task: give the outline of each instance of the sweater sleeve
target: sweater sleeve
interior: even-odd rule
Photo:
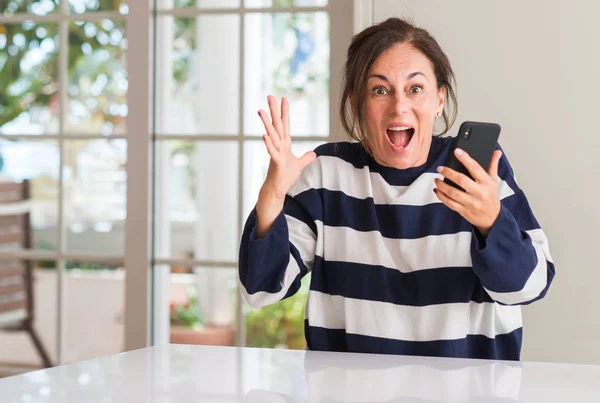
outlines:
[[[318,237],[316,217],[321,215],[322,204],[319,192],[312,186],[311,181],[318,173],[318,163],[314,162],[305,169],[299,180],[287,195],[283,210],[277,218],[269,233],[262,239],[258,239],[256,233],[257,216],[255,208],[250,214],[243,230],[239,252],[239,287],[244,298],[250,306],[257,308],[273,304],[293,295],[299,290],[302,278],[313,269]]]
[[[499,167],[501,208],[499,216],[484,240],[474,227],[471,248],[471,256],[474,270],[486,291],[495,302],[508,305],[522,305],[531,303],[544,297],[555,275],[555,268],[549,250],[548,240],[536,219],[525,195],[518,185],[509,162],[503,154]]]

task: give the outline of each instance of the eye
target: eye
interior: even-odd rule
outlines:
[[[385,87],[379,86],[377,87],[375,87],[372,91],[373,94],[378,95],[387,95],[388,93],[387,89]]]
[[[414,85],[416,86],[411,87],[409,92],[412,94],[418,94],[423,92],[423,87],[419,85]]]

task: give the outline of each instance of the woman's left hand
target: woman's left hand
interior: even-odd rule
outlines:
[[[462,150],[458,149],[454,152],[459,161],[463,164],[474,179],[447,167],[438,167],[438,173],[460,186],[464,191],[448,184],[439,179],[434,179],[437,187],[434,191],[442,203],[459,214],[477,228],[483,236],[487,236],[500,213],[501,205],[499,198],[499,188],[498,167],[502,152],[498,150],[494,152],[488,173],[478,163]]]

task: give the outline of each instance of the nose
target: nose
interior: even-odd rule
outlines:
[[[391,113],[399,116],[404,114],[408,112],[409,104],[407,96],[401,91],[396,91],[392,99]]]

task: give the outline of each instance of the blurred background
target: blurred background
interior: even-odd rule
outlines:
[[[295,150],[300,154],[331,138],[330,106],[336,107],[338,76],[330,83],[331,63],[339,71],[343,59],[331,61],[331,24],[342,24],[337,47],[346,48],[353,25],[331,14],[350,15],[344,1],[310,0],[156,0],[143,5],[119,0],[1,0],[0,9],[0,182],[7,183],[29,182],[30,245],[8,245],[2,248],[2,255],[32,261],[33,324],[53,365],[117,353],[127,348],[126,334],[134,335],[130,344],[173,342],[304,349],[303,319],[309,277],[296,297],[257,311],[245,306],[237,291],[237,249],[243,222],[253,207],[268,166],[257,109],[266,107],[266,94],[289,98]],[[40,366],[43,360],[26,333],[0,331],[0,366],[25,368]],[[145,307],[127,306],[126,292],[141,294],[149,287]],[[128,232],[127,219],[142,210],[149,222]],[[146,124],[139,125],[140,117],[129,114],[133,104],[147,103]],[[145,152],[129,148],[145,144],[149,152],[146,166],[131,157]],[[131,83],[136,75],[148,78],[150,84],[140,91]],[[147,28],[150,33],[137,42],[130,41],[132,33]],[[146,195],[133,188],[141,181],[147,182]],[[141,239],[148,248],[128,248]],[[146,55],[143,59],[129,51],[134,48]],[[140,267],[126,262],[147,261]],[[127,199],[134,192],[136,200]]]

